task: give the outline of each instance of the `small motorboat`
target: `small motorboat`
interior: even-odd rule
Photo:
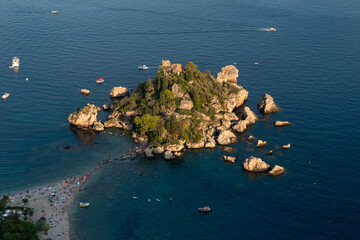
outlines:
[[[90,206],[90,203],[84,202],[80,202],[80,207],[82,207],[82,208]]]
[[[151,203],[151,199],[148,199],[148,203]]]
[[[135,196],[133,196],[134,201],[135,200],[138,200],[139,198]]]
[[[12,66],[9,66],[9,68],[19,68],[20,60],[18,57],[14,57],[12,61]]]
[[[6,99],[11,95],[9,93],[4,93],[2,96],[3,101],[4,100]]]
[[[56,10],[51,11],[52,14],[57,14],[59,12]]]
[[[205,206],[201,208],[198,208],[198,211],[202,213],[204,213],[211,212],[211,208],[209,206]]]
[[[157,198],[156,201],[159,202],[160,202],[160,199]]]
[[[255,65],[258,65],[260,63],[258,62],[254,62]]]
[[[141,65],[143,66],[138,66],[138,70],[139,69],[145,70],[150,68],[149,67],[145,65]]]
[[[276,28],[269,28],[269,31],[274,32],[276,31]]]
[[[103,78],[99,78],[96,82],[96,83],[101,84],[105,81],[104,80]]]

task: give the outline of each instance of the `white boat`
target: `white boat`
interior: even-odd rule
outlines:
[[[80,204],[80,207],[84,207],[82,208],[90,206],[90,203],[84,202],[80,202],[79,206]]]
[[[133,196],[134,201],[135,200],[138,200],[139,198],[135,196]]]
[[[10,95],[9,93],[6,93],[2,95],[2,99],[4,100],[8,98]]]
[[[52,14],[57,14],[59,12],[56,10],[51,11]]]
[[[270,27],[272,28],[269,28],[269,31],[274,32],[278,29],[274,28]]]
[[[145,65],[141,65],[143,66],[138,66],[138,69],[143,69],[144,70],[149,69],[149,67]]]
[[[14,57],[12,61],[12,66],[9,66],[9,68],[18,68],[20,63],[20,61],[18,57]]]

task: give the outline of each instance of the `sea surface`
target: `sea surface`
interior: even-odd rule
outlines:
[[[162,58],[178,63],[195,62],[202,71],[208,69],[216,76],[223,66],[236,63],[239,73],[238,83],[250,92],[247,104],[262,119],[239,137],[239,142],[232,145],[239,160],[234,164],[228,164],[219,159],[223,154],[221,148],[187,151],[182,159],[166,161],[161,158],[150,160],[140,157],[133,161],[118,161],[106,166],[92,177],[76,199],[72,211],[74,239],[292,239],[360,239],[360,93],[360,2],[355,0],[287,0],[216,0],[152,0],[59,1],[41,0],[0,0],[0,94],[10,92],[10,98],[0,102],[0,193],[22,190],[71,176],[83,174],[102,159],[119,157],[133,145],[129,136],[88,133],[69,128],[67,116],[89,102],[99,106],[110,102],[109,91],[114,85],[131,88],[155,75]],[[286,175],[276,178],[265,175],[250,175],[242,171],[241,162],[251,155],[261,157],[272,166],[276,164],[286,167]],[[263,93],[269,93],[281,109],[278,113],[263,116],[256,109],[257,102]],[[245,142],[249,134],[268,142],[268,147],[259,150]],[[20,57],[20,68],[18,72],[8,68],[14,55]],[[286,120],[293,123],[292,127],[273,128],[274,120]],[[210,214],[198,214],[197,208],[208,204],[213,210]],[[78,208],[78,201],[88,201],[92,205],[86,209]],[[92,93],[87,98],[79,93],[81,88],[90,89]],[[140,72],[136,66],[145,64],[154,68]],[[278,146],[291,143],[291,150],[281,150]],[[94,82],[101,76],[106,82],[100,86]],[[265,153],[270,148],[275,152],[271,157]],[[99,112],[99,119],[105,121],[106,115]],[[278,28],[276,32],[265,31],[270,27]],[[50,10],[58,10],[59,14],[51,14]]]

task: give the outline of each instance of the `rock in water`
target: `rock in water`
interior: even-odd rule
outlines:
[[[246,106],[244,109],[244,110],[242,118],[246,121],[246,125],[248,125],[255,124],[258,119],[258,118],[254,112],[253,111],[252,112],[250,108]]]
[[[97,120],[97,107],[93,104],[86,104],[88,105],[84,107],[76,112],[70,114],[68,118],[68,121],[73,125],[79,128],[87,128],[93,125]]]
[[[276,165],[275,166],[269,173],[270,176],[277,176],[282,175],[285,171],[284,167],[283,167]]]
[[[245,120],[241,120],[239,121],[238,122],[238,123],[232,126],[232,130],[236,131],[240,133],[244,132],[247,128],[247,121]]]
[[[219,135],[217,139],[217,142],[222,145],[227,145],[233,143],[234,143],[238,140],[237,139],[234,133],[229,130],[222,130]]]
[[[255,136],[254,138],[252,135],[248,137],[248,141],[250,141],[255,140]]]
[[[216,80],[221,83],[226,82],[230,83],[234,83],[237,84],[238,72],[239,72],[237,68],[236,67],[232,65],[229,65],[222,68],[222,71],[217,74],[217,78]]]
[[[267,143],[266,141],[258,140],[257,147],[256,145],[257,148],[265,146]]]
[[[234,163],[236,161],[236,157],[229,156],[225,156],[224,154],[223,158],[225,162],[226,161]]]
[[[103,131],[104,129],[104,125],[99,121],[95,122],[94,122],[93,126],[93,130],[99,132]]]
[[[279,111],[280,109],[275,103],[272,97],[268,94],[264,94],[261,98],[257,105],[257,106],[259,110],[260,111],[264,113],[270,113]]]
[[[165,151],[164,154],[164,158],[168,160],[175,158],[174,157],[174,156],[171,151]]]
[[[153,151],[154,154],[160,154],[164,153],[164,147],[156,147]]]
[[[232,85],[232,88],[236,89],[236,92],[231,93],[227,95],[223,105],[224,105],[225,109],[227,112],[231,112],[236,108],[240,107],[247,99],[248,95],[248,91],[247,91],[243,88],[240,86],[234,84],[230,84]],[[213,107],[215,107],[214,104]]]
[[[127,88],[119,86],[120,87],[114,87],[111,89],[110,96],[112,98],[117,98],[126,96],[128,93],[128,92]]]
[[[289,144],[281,146],[282,149],[290,149],[291,145]]]
[[[144,151],[145,154],[147,158],[153,158],[154,157],[153,152],[154,148],[153,147],[149,145]]]
[[[270,167],[270,165],[263,161],[262,160],[261,158],[257,158],[253,156],[252,156],[249,158],[245,159],[244,163],[243,164],[243,168],[248,171],[256,172],[260,172],[267,171]]]
[[[275,121],[274,124],[275,127],[279,127],[292,125],[290,122],[286,121]]]

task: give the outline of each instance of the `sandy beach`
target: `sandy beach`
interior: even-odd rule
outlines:
[[[136,155],[136,151],[139,153],[138,149],[134,151],[130,149],[126,154],[124,154],[119,158],[114,158],[112,159],[108,158],[103,160],[85,174],[81,176],[67,178],[56,182],[39,187],[15,193],[11,193],[7,194],[10,199],[8,206],[25,206],[33,209],[34,213],[30,220],[32,222],[36,223],[36,221],[42,217],[46,217],[46,221],[50,226],[47,236],[43,233],[38,234],[40,239],[45,239],[50,238],[54,240],[67,240],[71,239],[71,228],[70,209],[77,194],[85,183],[94,172],[98,170],[103,166],[117,160],[125,160],[134,159]],[[28,203],[24,204],[22,200],[26,198],[28,199]]]

